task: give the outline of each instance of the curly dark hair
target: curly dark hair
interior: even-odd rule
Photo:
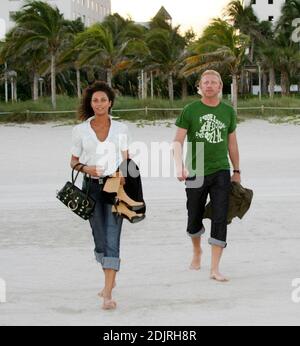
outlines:
[[[84,121],[94,116],[94,112],[91,106],[91,103],[92,97],[94,93],[100,91],[105,93],[110,101],[111,101],[112,105],[109,111],[112,109],[114,103],[115,97],[115,93],[111,87],[105,82],[101,81],[96,81],[95,83],[89,86],[84,90],[80,106],[78,112],[78,116],[80,120]]]

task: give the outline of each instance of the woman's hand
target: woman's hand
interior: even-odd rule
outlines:
[[[85,171],[83,172],[93,177],[102,177],[104,172],[103,168],[100,166],[85,166],[83,170]]]
[[[123,186],[126,184],[126,181],[124,177],[121,177],[120,183],[122,187]]]

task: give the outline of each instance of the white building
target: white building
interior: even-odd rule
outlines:
[[[256,15],[259,19],[261,21],[269,21],[276,22],[279,18],[281,14],[281,9],[283,5],[285,2],[285,0],[244,0],[244,5],[247,6],[252,5],[253,8]]]
[[[107,15],[111,14],[111,0],[42,0],[48,3],[59,8],[60,12],[63,14],[66,19],[73,20],[81,16],[83,23],[87,26],[89,26],[96,22],[102,21]],[[5,33],[13,27],[14,23],[11,18],[12,14],[19,10],[24,5],[25,1],[23,0],[0,0],[0,39],[4,37]]]

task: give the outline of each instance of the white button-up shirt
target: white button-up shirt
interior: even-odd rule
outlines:
[[[99,166],[104,169],[103,176],[107,176],[115,173],[118,168],[123,161],[122,152],[129,150],[129,137],[128,128],[125,124],[115,121],[111,118],[111,124],[107,138],[103,142],[98,139],[95,132],[91,126],[91,121],[96,117],[92,117],[81,124],[74,127],[72,134],[72,143],[71,154],[76,157],[80,158],[80,162],[90,166]]]

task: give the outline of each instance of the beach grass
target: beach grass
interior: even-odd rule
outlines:
[[[13,103],[0,103],[0,113],[8,112],[10,114],[0,114],[0,122],[5,123],[9,122],[16,123],[42,123],[52,121],[60,121],[76,123],[77,119],[77,110],[79,106],[79,99],[65,96],[57,96],[57,106],[56,111],[61,113],[52,113],[51,97],[39,98],[38,102],[29,101]],[[174,119],[181,113],[181,109],[188,104],[198,99],[198,96],[191,96],[185,99],[176,100],[172,103],[166,99],[150,99],[142,100],[130,97],[118,97],[114,106],[113,114],[116,118],[132,121],[153,121]],[[260,118],[269,120],[277,123],[286,122],[299,123],[300,113],[300,97],[296,95],[288,97],[275,96],[273,100],[264,96],[261,101],[256,97],[252,96],[240,98],[238,106],[238,116],[240,121],[251,118]],[[224,95],[224,101],[230,103],[228,96]]]

